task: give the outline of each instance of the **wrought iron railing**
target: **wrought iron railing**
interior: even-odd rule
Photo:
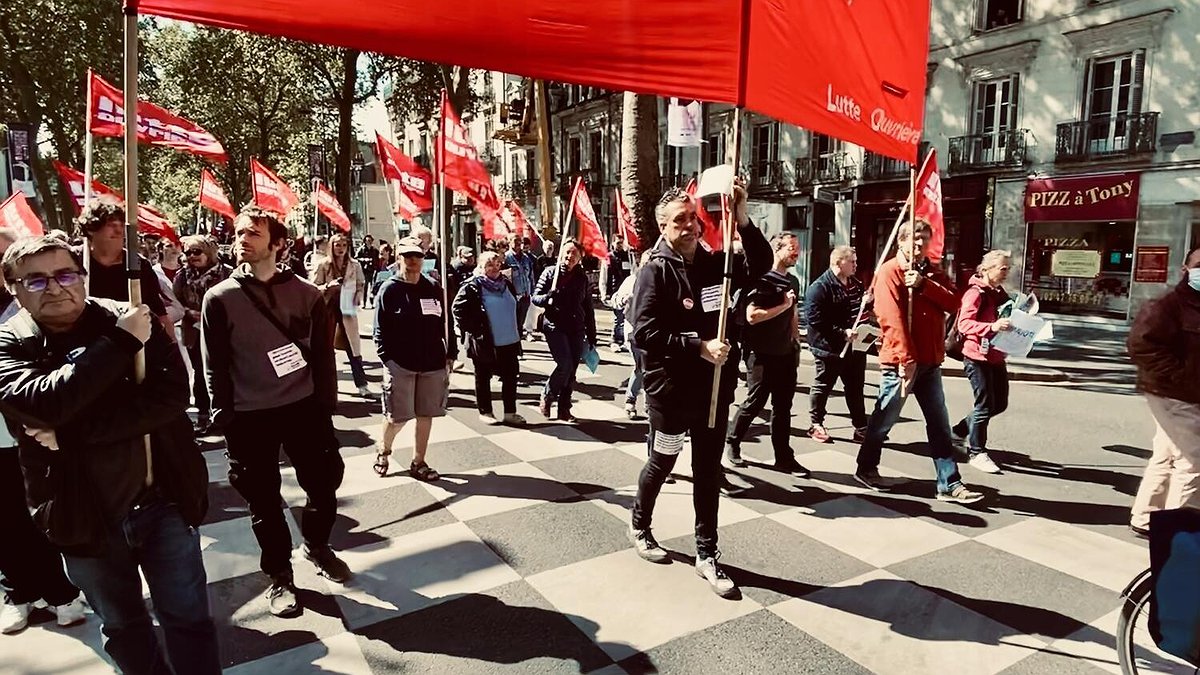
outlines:
[[[910,166],[908,162],[872,152],[865,151],[862,170],[862,180],[886,180],[902,178],[907,178]]]
[[[1154,153],[1157,148],[1157,127],[1159,111],[1132,114],[1124,113],[1112,116],[1096,117],[1083,121],[1062,123],[1057,126],[1056,141],[1056,161],[1065,162],[1126,157]]]
[[[1026,166],[1030,132],[1026,129],[1011,129],[989,134],[977,134],[950,138],[947,166],[949,172],[967,170],[997,168],[1018,168]]]
[[[749,192],[756,193],[777,192],[785,187],[784,162],[777,160],[761,160],[750,164],[749,181]]]

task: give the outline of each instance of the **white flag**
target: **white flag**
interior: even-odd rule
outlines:
[[[676,147],[699,147],[701,143],[701,134],[702,122],[701,117],[702,107],[700,101],[692,100],[685,103],[676,98],[672,98],[669,103],[668,114],[668,145]]]

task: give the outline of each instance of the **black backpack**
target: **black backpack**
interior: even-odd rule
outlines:
[[[963,348],[965,341],[965,337],[959,330],[957,326],[958,312],[953,312],[947,317],[945,339],[944,347],[946,356],[958,361],[963,361],[964,357],[963,352]],[[986,305],[993,302],[991,293],[985,291],[981,291],[981,298],[980,311]]]

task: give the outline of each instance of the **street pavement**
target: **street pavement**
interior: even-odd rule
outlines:
[[[1011,408],[992,425],[994,456],[1006,471],[988,476],[963,465],[964,479],[988,498],[972,508],[936,502],[919,409],[911,402],[884,452],[882,472],[913,479],[891,495],[868,494],[852,481],[855,451],[841,398],[831,401],[833,444],[818,445],[804,437],[811,366],[802,366],[793,422],[794,448],[814,477],[797,481],[767,469],[771,454],[763,423],[743,449],[752,466],[738,472],[754,487],[740,496],[720,498],[721,561],[744,592],[738,601],[721,600],[694,574],[689,461],[685,454],[658,504],[653,530],[675,557],[670,565],[646,564],[631,551],[625,535],[645,450],[645,422],[626,420],[617,388],[630,369],[629,356],[607,352],[596,375],[582,367],[573,427],[542,419],[536,410],[538,387],[552,367],[543,342],[526,342],[519,410],[531,423],[525,430],[479,424],[469,372],[453,375],[450,416],[435,421],[429,461],[445,478],[430,486],[406,477],[411,428],[400,436],[388,478],[374,476],[372,445],[379,436],[378,404],[356,398],[341,356],[342,402],[335,421],[347,463],[333,543],[357,575],[343,587],[324,580],[297,554],[294,567],[305,614],[292,620],[269,616],[247,509],[228,483],[220,438],[202,439],[210,471],[210,511],[201,531],[211,599],[228,673],[711,673],[1119,673],[1113,648],[1120,589],[1148,563],[1147,548],[1124,527],[1154,430],[1143,401],[1131,392],[1128,379],[1013,383]],[[19,635],[0,637],[0,673],[109,673],[96,622],[60,630],[45,612],[34,613],[38,623]],[[296,543],[303,493],[284,458],[283,494]],[[961,416],[970,408],[970,388],[963,378],[945,379],[951,417]],[[382,373],[367,339],[363,342],[375,390]]]

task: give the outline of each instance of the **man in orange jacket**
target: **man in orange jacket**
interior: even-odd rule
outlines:
[[[857,457],[855,480],[874,491],[887,491],[894,482],[880,476],[878,470],[883,443],[899,417],[908,393],[914,394],[925,418],[929,444],[936,471],[938,500],[967,504],[981,500],[983,495],[968,489],[962,482],[953,455],[953,446],[941,375],[941,365],[944,359],[946,314],[957,311],[959,304],[951,281],[928,261],[926,254],[931,236],[931,225],[919,217],[913,224],[905,223],[898,232],[898,254],[880,266],[875,275],[872,289],[882,334],[879,358],[881,374],[879,394]],[[912,305],[911,325],[907,320],[910,301]]]

